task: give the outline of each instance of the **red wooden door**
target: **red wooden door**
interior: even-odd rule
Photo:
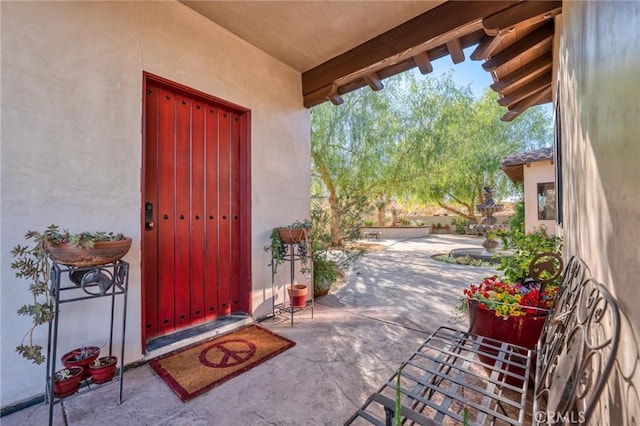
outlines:
[[[144,187],[143,275],[144,287],[144,332],[145,340],[233,313],[248,311],[247,273],[243,269],[243,260],[248,257],[241,221],[248,216],[242,205],[243,178],[241,169],[243,124],[242,114],[216,102],[164,84],[148,80],[146,85],[145,108]]]

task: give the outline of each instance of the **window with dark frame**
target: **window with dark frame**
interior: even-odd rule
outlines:
[[[560,99],[559,84],[556,94],[554,114],[554,159],[556,183],[556,211],[555,220],[558,225],[562,226],[563,222],[563,210],[562,206],[563,200],[563,184],[562,165],[561,126]]]
[[[554,182],[546,182],[544,183],[538,183],[537,188],[538,220],[556,220],[556,191]]]

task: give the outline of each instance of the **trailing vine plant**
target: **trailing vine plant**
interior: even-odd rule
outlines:
[[[289,225],[273,228],[270,237],[270,243],[264,247],[265,251],[270,252],[272,257],[272,264],[275,273],[279,265],[280,265],[284,262],[284,258],[287,252],[286,246],[281,240],[278,229],[304,229],[305,237],[298,248],[301,259],[302,267],[301,272],[304,273],[308,272],[308,256],[306,255],[309,251],[309,247],[311,238],[312,222],[306,218],[304,221],[296,220]]]
[[[42,352],[42,346],[34,343],[34,330],[40,325],[48,323],[52,320],[54,315],[53,308],[49,295],[48,286],[50,275],[50,266],[46,247],[48,234],[54,238],[58,234],[58,226],[50,225],[43,234],[36,231],[28,231],[25,235],[25,240],[33,240],[34,245],[16,245],[11,252],[15,260],[11,263],[11,268],[16,271],[16,278],[30,280],[29,290],[33,298],[32,303],[21,306],[18,310],[17,314],[32,317],[32,325],[23,338],[21,344],[16,347],[16,351],[22,356],[36,364],[44,363],[45,358]],[[28,343],[24,342],[28,337]]]

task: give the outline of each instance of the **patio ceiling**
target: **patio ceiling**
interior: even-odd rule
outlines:
[[[431,61],[449,55],[455,64],[466,60],[463,49],[472,46],[477,46],[470,56],[472,60],[484,61],[481,67],[492,75],[494,82],[490,87],[500,95],[499,103],[508,109],[502,120],[510,122],[530,107],[552,101],[551,76],[554,28],[553,17],[561,12],[562,1],[254,1],[183,1],[184,4],[302,73],[302,91],[305,107],[310,107],[329,101],[337,105],[342,103],[341,95],[365,86],[377,91],[384,88],[384,79],[416,67],[425,75],[432,71]]]

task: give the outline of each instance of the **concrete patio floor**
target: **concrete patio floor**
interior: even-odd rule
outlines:
[[[450,324],[453,310],[462,288],[496,271],[492,269],[452,265],[432,260],[431,255],[462,247],[480,247],[483,238],[451,235],[432,235],[428,237],[401,241],[382,240],[378,243],[388,246],[386,250],[370,252],[356,263],[349,274],[345,284],[331,294],[316,301],[313,320],[310,309],[297,313],[292,327],[288,318],[267,319],[258,324],[297,342],[296,346],[187,403],[183,403],[147,365],[125,371],[124,379],[123,403],[117,406],[117,382],[55,405],[54,425],[340,425],[408,358],[430,332],[440,325]],[[48,424],[48,406],[39,404],[1,418],[0,423],[4,426]],[[464,321],[459,327],[466,328]]]

